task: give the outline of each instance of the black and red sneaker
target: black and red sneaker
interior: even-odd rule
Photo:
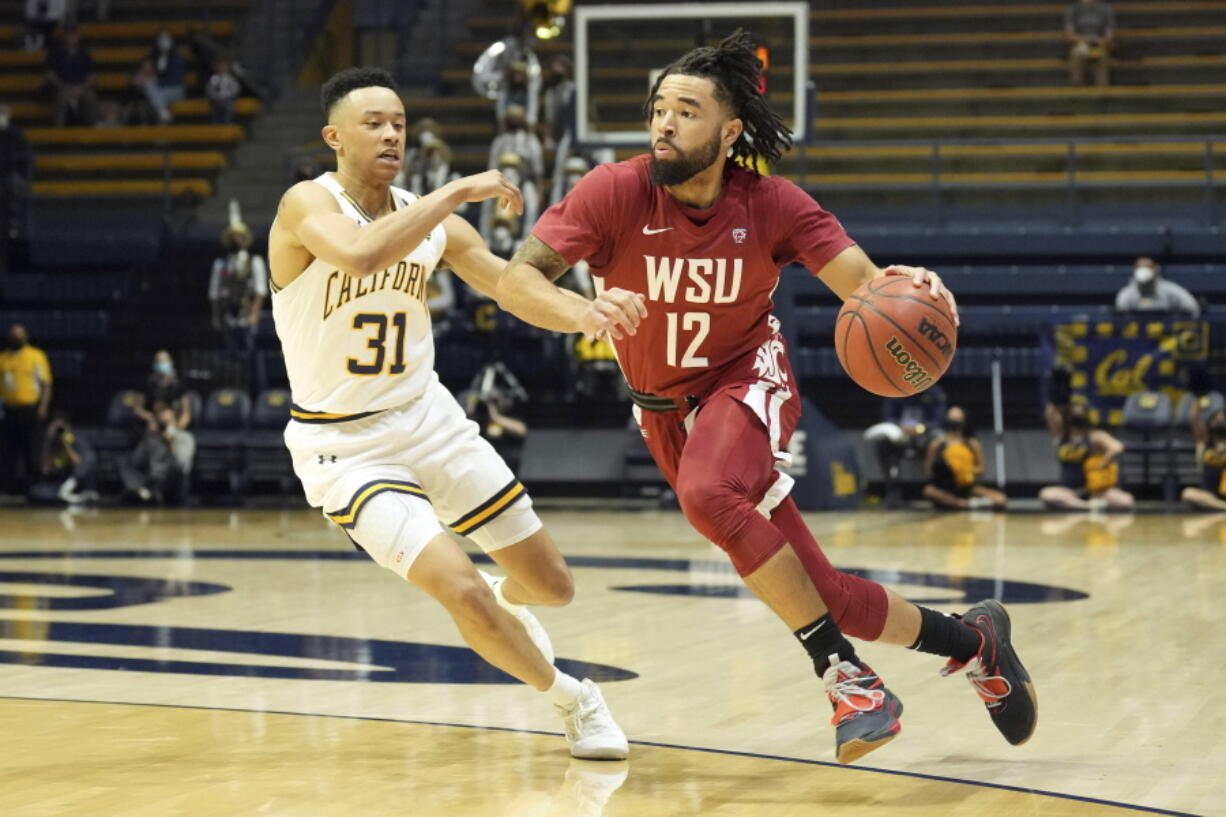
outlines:
[[[831,665],[822,676],[834,711],[832,723],[836,728],[836,760],[842,764],[848,764],[891,741],[899,733],[901,726],[898,719],[904,709],[901,702],[868,667],[847,661],[840,661],[837,655],[830,655]]]
[[[984,703],[995,725],[1010,744],[1021,745],[1031,737],[1037,724],[1037,696],[1031,679],[1015,653],[1010,639],[1010,619],[1003,605],[995,600],[986,600],[969,609],[960,619],[980,634],[981,642],[978,654],[965,662],[951,660],[941,671],[942,675],[948,676],[965,669],[968,679]]]

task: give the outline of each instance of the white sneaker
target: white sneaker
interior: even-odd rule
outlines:
[[[968,508],[978,510],[992,508],[993,504],[992,500],[988,497],[982,496],[974,496],[968,499]]]
[[[589,679],[581,681],[581,690],[575,705],[569,708],[554,705],[563,720],[566,736],[571,748],[571,755],[577,758],[593,760],[624,760],[628,755],[628,742],[623,732],[613,719],[597,685]]]
[[[505,577],[495,577],[479,569],[480,574],[494,592],[495,599],[502,608],[513,615],[523,626],[532,642],[538,649],[549,664],[553,665],[555,656],[549,636],[539,621],[525,606],[512,604],[505,600],[498,591],[500,585],[505,581]]]

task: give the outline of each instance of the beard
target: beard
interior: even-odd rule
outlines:
[[[720,155],[721,141],[718,130],[709,142],[689,152],[683,152],[671,142],[666,142],[676,153],[676,159],[661,160],[652,155],[650,161],[650,174],[652,182],[658,186],[666,187],[681,184],[713,165]]]

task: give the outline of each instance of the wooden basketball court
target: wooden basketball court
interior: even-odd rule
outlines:
[[[853,768],[834,765],[829,708],[811,668],[789,633],[757,601],[744,597],[726,561],[675,513],[544,511],[544,518],[572,563],[579,593],[570,608],[540,611],[565,669],[595,677],[633,745],[628,763],[572,762],[544,697],[489,670],[467,651],[441,608],[352,549],[342,535],[312,511],[66,512],[14,510],[0,513],[0,812],[8,817],[188,815],[497,815],[511,817],[703,815],[1021,815],[1226,814],[1226,714],[1213,692],[1226,652],[1220,599],[1226,584],[1226,516],[1049,517],[873,513],[812,515],[809,522],[837,565],[864,571],[916,599],[953,612],[989,595],[1009,602],[1017,645],[1038,685],[1041,718],[1036,736],[1022,748],[1005,744],[964,679],[939,677],[940,659],[871,644],[860,651],[907,705],[900,737]]]

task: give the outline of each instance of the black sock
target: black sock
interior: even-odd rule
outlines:
[[[967,661],[978,653],[981,639],[979,633],[960,619],[920,606],[921,622],[919,635],[910,648],[919,651],[955,659],[960,662]]]
[[[822,617],[793,632],[813,660],[815,670],[820,678],[831,665],[830,656],[837,655],[839,660],[849,660],[858,665],[858,660],[853,646],[844,636],[830,615],[826,613]]]

